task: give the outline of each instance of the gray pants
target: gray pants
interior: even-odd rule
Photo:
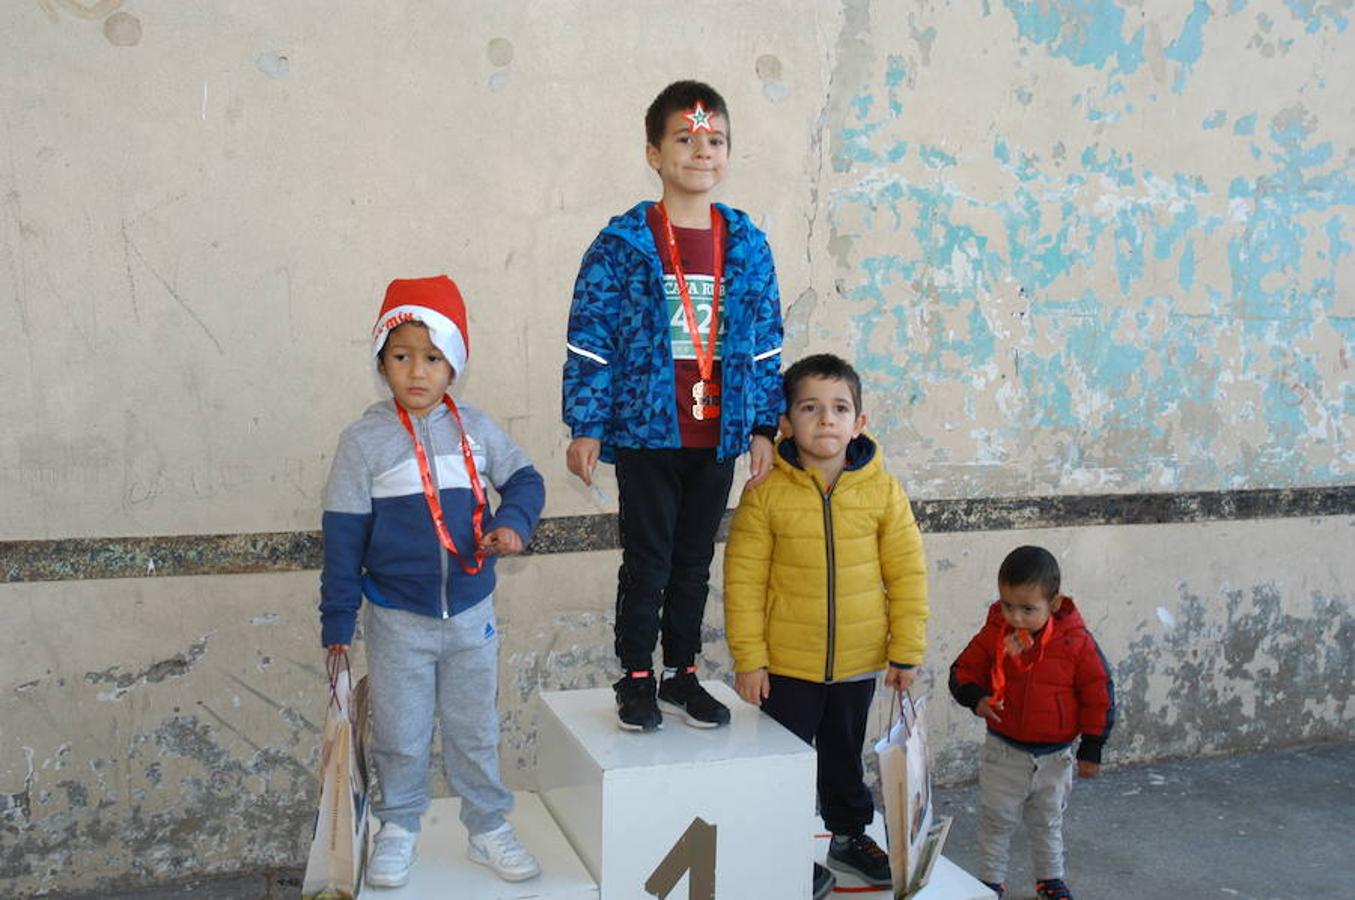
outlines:
[[[1011,837],[1024,817],[1030,838],[1034,877],[1038,880],[1064,877],[1064,849],[1062,835],[1062,822],[1072,784],[1074,753],[1073,747],[1038,756],[1017,749],[989,732],[982,749],[979,779],[980,807],[980,878],[986,882],[999,883],[1006,881]]]
[[[372,806],[375,817],[416,832],[430,801],[428,768],[435,711],[441,727],[443,768],[448,785],[462,798],[460,818],[471,835],[499,828],[512,806],[512,795],[501,783],[499,768],[499,719],[497,709],[498,638],[491,597],[448,620],[367,604],[365,632],[373,724],[372,758],[380,788],[380,800]]]

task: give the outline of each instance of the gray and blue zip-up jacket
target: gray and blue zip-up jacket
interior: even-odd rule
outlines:
[[[423,492],[412,440],[400,421],[392,400],[374,404],[341,434],[326,488],[322,521],[324,546],[320,607],[323,645],[351,644],[362,596],[378,605],[445,619],[466,610],[490,596],[495,584],[494,556],[488,556],[478,574],[468,575],[440,542]],[[497,509],[485,507],[483,533],[503,525],[511,528],[528,542],[544,506],[544,483],[526,455],[487,413],[462,404],[460,410],[482,485],[493,487],[501,500]],[[475,551],[472,520],[475,502],[460,443],[460,431],[445,405],[440,404],[424,418],[410,418],[428,457],[450,535],[470,565]]]
[[[664,292],[662,263],[645,215],[652,202],[647,200],[611,220],[586,251],[578,274],[569,318],[562,395],[562,416],[573,437],[597,438],[602,444],[602,461],[612,462],[616,447],[646,449],[681,447],[675,397],[675,372]],[[783,326],[774,263],[765,236],[744,212],[716,203],[727,224],[722,307],[726,330],[721,349],[721,424],[717,458],[724,459],[745,453],[755,427],[773,433],[783,409],[780,369]]]

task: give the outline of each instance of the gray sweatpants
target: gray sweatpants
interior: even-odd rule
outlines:
[[[492,596],[454,617],[443,619],[366,604],[365,632],[373,725],[372,757],[380,787],[380,800],[372,806],[374,815],[383,822],[392,821],[411,831],[420,830],[420,817],[429,807],[428,765],[435,711],[441,727],[444,775],[451,789],[462,798],[460,818],[471,835],[499,828],[512,806],[512,795],[501,783],[499,767],[499,719],[497,709],[498,640]]]
[[[980,819],[979,827],[981,880],[993,883],[1006,881],[1011,837],[1024,817],[1030,838],[1034,876],[1037,880],[1064,878],[1064,848],[1062,836],[1062,822],[1072,784],[1074,751],[1071,746],[1060,751],[1037,756],[1017,749],[989,732],[982,748],[979,779]]]

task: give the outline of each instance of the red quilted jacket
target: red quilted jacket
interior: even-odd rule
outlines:
[[[1065,745],[1082,735],[1078,758],[1099,763],[1101,748],[1114,723],[1115,711],[1113,683],[1110,668],[1071,598],[1066,597],[1046,628],[1055,629],[1041,658],[1024,672],[1008,662],[1005,667],[1006,687],[1000,723],[988,722],[988,729],[1013,742],[1038,749],[1052,745]],[[992,668],[1003,623],[999,602],[990,606],[986,623],[951,665],[949,685],[952,694],[958,702],[972,710],[981,698],[992,695]],[[1028,661],[1036,659],[1040,642],[1038,636],[1024,658]]]

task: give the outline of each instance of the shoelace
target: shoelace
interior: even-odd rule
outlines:
[[[527,853],[526,849],[516,838],[515,834],[511,831],[506,830],[501,832],[489,834],[485,836],[486,843],[491,846],[492,855],[510,862],[520,862],[526,859]]]
[[[389,855],[403,855],[405,846],[410,842],[411,835],[397,835],[378,832],[373,851],[373,858]]]
[[[876,843],[863,835],[850,840],[848,846],[852,849],[864,853],[873,860],[888,860],[888,854]]]

